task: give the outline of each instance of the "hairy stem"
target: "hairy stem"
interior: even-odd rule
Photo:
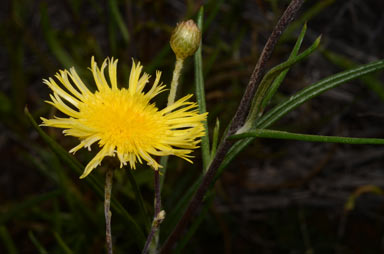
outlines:
[[[234,116],[229,130],[229,134],[235,133],[244,123],[253,99],[257,86],[260,82],[265,72],[266,64],[270,58],[274,48],[279,39],[281,35],[288,25],[292,22],[301,6],[305,0],[292,0],[274,28],[266,43],[264,47],[257,63],[252,73],[249,81],[245,91],[239,105],[237,110]]]
[[[110,210],[111,194],[113,178],[113,171],[112,169],[108,169],[106,173],[105,192],[104,211],[105,215],[106,227],[106,240],[107,252],[108,254],[112,254],[113,252],[112,246],[111,225],[111,218],[112,214]]]
[[[172,79],[170,91],[167,104],[168,106],[173,104],[175,100],[178,83],[180,75],[183,65],[184,59],[177,58],[176,61]]]
[[[164,212],[161,211],[161,200],[160,185],[159,174],[159,170],[155,170],[154,173],[154,190],[155,194],[154,207],[155,207],[154,212],[154,217],[151,230],[149,234],[143,249],[142,254],[146,254],[150,249],[152,253],[156,253],[157,243],[157,242],[152,243],[152,238],[155,242],[156,240],[156,236],[154,240],[154,238],[155,234],[159,228],[161,223],[164,218]]]

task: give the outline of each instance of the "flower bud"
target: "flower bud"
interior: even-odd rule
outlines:
[[[171,36],[170,45],[175,54],[177,59],[184,59],[194,54],[198,48],[200,44],[201,37],[201,33],[199,29],[193,20],[190,20],[178,23]]]

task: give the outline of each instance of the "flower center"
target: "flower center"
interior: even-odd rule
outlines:
[[[79,109],[84,117],[82,120],[86,122],[86,125],[93,129],[101,139],[102,145],[109,144],[114,145],[119,149],[129,152],[137,151],[137,147],[144,149],[151,148],[154,144],[158,144],[165,132],[166,128],[161,120],[162,115],[160,114],[155,106],[148,103],[148,99],[142,94],[130,95],[127,89],[116,90],[118,91],[107,90],[109,91],[97,92],[79,107]]]

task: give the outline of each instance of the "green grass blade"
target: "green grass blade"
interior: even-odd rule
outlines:
[[[210,14],[206,20],[205,25],[204,23],[203,29],[202,31],[206,30],[210,25],[212,22],[216,17],[217,16],[224,1],[225,0],[218,0],[214,1],[210,1],[210,5],[211,4],[214,6],[206,13],[210,13]]]
[[[80,175],[84,169],[83,165],[79,162],[63,148],[42,130],[35,121],[29,112],[27,108],[25,108],[25,113],[28,118],[30,122],[42,138],[48,145],[57,156],[63,161],[75,172]],[[112,197],[111,201],[111,205],[113,209],[125,219],[132,233],[139,241],[139,245],[144,245],[145,240],[144,234],[142,230],[130,214],[128,213],[117,199]],[[86,181],[99,197],[102,200],[104,200],[104,193],[103,186],[97,178],[91,174],[85,178]]]
[[[360,138],[350,137],[330,136],[303,134],[275,130],[263,129],[257,129],[247,132],[231,136],[230,138],[235,139],[250,138],[248,137],[262,138],[283,139],[304,141],[313,142],[338,143],[349,144],[374,144],[379,145],[384,144],[384,139],[374,138]]]
[[[73,254],[73,252],[65,242],[61,236],[56,232],[54,232],[54,236],[59,246],[60,246],[63,251],[63,253],[68,254]]]
[[[202,55],[202,43],[200,40],[200,45],[194,56],[195,70],[195,83],[196,95],[198,104],[199,112],[204,113],[206,112],[205,91],[204,80],[203,76]],[[209,134],[207,121],[204,121],[205,134],[202,138],[201,145],[202,155],[203,167],[205,171],[210,161]],[[204,9],[205,8],[201,7],[198,13],[197,20],[197,25],[202,32],[203,23],[203,19]]]
[[[215,196],[213,191],[211,191],[205,196],[207,197],[206,204],[202,209],[202,210],[193,221],[191,225],[186,233],[177,245],[174,251],[175,254],[179,253],[183,253],[182,251],[193,236],[201,224],[208,213],[209,206],[210,206]]]
[[[57,155],[63,161],[75,172],[80,175],[83,172],[84,166],[79,162],[63,148],[55,141],[42,130],[38,125],[30,114],[27,108],[25,108],[25,113],[27,116],[30,122],[42,138]],[[95,177],[91,175],[90,180],[85,179],[95,191],[103,193],[103,188],[101,183],[97,181]]]
[[[195,193],[201,182],[203,178],[201,174],[200,176],[195,182],[186,192],[182,197],[167,215],[166,218],[162,224],[161,227],[162,234],[167,235],[169,235],[176,224],[180,219],[194,193]]]
[[[273,82],[271,86],[267,92],[264,99],[263,100],[261,106],[261,108],[265,108],[278,89],[285,78],[290,68],[287,68],[287,69],[281,72]],[[296,57],[300,49],[303,40],[307,29],[307,25],[305,24],[304,24],[297,40],[289,57],[288,60],[290,60]]]
[[[314,2],[313,6],[312,6],[302,14],[293,22],[290,24],[282,36],[280,40],[281,41],[283,41],[292,36],[294,31],[304,23],[309,21],[320,13],[321,13],[329,6],[336,2],[335,0],[324,0],[320,1]]]
[[[54,55],[59,61],[61,64],[67,68],[74,66],[74,61],[69,53],[64,49],[60,43],[60,42],[57,37],[57,34],[52,30],[51,23],[48,16],[47,11],[47,7],[44,5],[42,5],[40,10],[41,14],[41,24],[44,35],[49,47]]]
[[[125,170],[127,171],[128,179],[130,183],[140,210],[140,214],[145,225],[146,230],[148,230],[149,231],[151,227],[151,223],[149,219],[147,210],[145,208],[143,198],[141,194],[140,190],[136,181],[130,169]]]
[[[112,17],[116,23],[121,33],[123,39],[126,44],[129,42],[130,37],[128,29],[119,11],[117,3],[117,0],[110,0],[109,2],[108,0],[110,10]]]
[[[348,58],[346,57],[330,51],[328,50],[323,49],[319,51],[331,62],[340,68],[347,69],[355,68],[359,65],[354,62]],[[366,76],[359,78],[363,84],[367,85],[383,102],[384,100],[384,88],[382,82],[378,79],[376,78],[372,75],[366,75]]]
[[[360,66],[356,68],[339,73],[326,78],[308,87],[303,89],[299,92],[291,97],[287,100],[273,108],[273,109],[263,116],[260,119],[256,124],[255,127],[260,129],[264,129],[266,128],[289,112],[291,111],[305,102],[321,94],[326,91],[351,80],[358,78],[370,73],[384,69],[384,60],[380,60],[375,62]]]
[[[14,242],[6,227],[4,226],[0,226],[0,238],[1,238],[6,250],[8,254],[17,254],[18,252]]]
[[[166,58],[169,57],[170,57],[172,51],[170,46],[168,42],[167,44],[163,46],[156,56],[153,57],[151,62],[144,67],[144,71],[148,73],[152,73],[157,69],[164,64]]]
[[[0,217],[0,225],[2,225],[14,217],[18,215],[28,211],[28,209],[37,205],[44,201],[56,198],[63,193],[59,190],[53,190],[55,191],[48,192],[28,198],[21,202],[17,203],[6,212],[2,213]]]
[[[48,252],[39,241],[35,236],[31,230],[30,232],[29,230],[28,235],[33,244],[37,249],[40,254],[48,254]]]
[[[215,178],[213,182],[214,183],[219,179],[224,170],[233,160],[237,155],[251,143],[252,143],[255,138],[245,138],[235,143],[229,150],[221,164],[216,174]]]

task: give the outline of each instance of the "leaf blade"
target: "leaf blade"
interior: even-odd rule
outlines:
[[[340,143],[345,144],[369,144],[380,145],[384,144],[384,139],[374,138],[365,138],[349,137],[331,136],[304,134],[282,131],[266,129],[256,129],[248,132],[243,133],[234,135],[229,138],[234,139],[239,139],[252,137],[259,138],[263,138],[282,139],[303,141],[312,142]]]

